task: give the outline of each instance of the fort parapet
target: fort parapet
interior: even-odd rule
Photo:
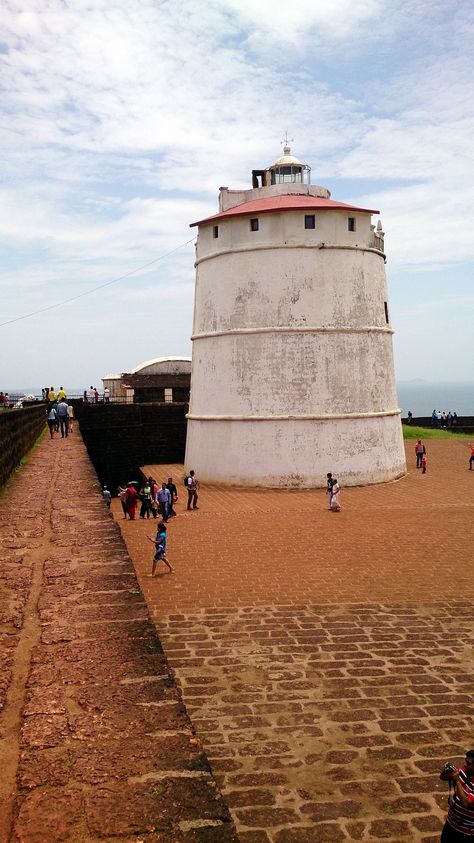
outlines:
[[[139,478],[141,466],[147,464],[170,463],[183,463],[185,450],[187,403],[171,402],[139,404],[85,404],[81,401],[73,401],[76,418],[80,426],[82,437],[101,483],[106,484],[114,495],[119,483]]]
[[[0,412],[0,487],[4,485],[13,470],[18,466],[25,455],[31,448],[46,425],[46,409],[42,402],[22,409],[8,410]]]

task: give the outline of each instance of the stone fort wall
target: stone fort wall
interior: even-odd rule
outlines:
[[[0,412],[0,488],[4,485],[13,470],[18,466],[22,459],[34,444],[46,425],[46,410],[43,402],[22,409],[8,410]]]
[[[84,404],[80,401],[72,401],[83,439],[101,484],[106,484],[114,496],[119,483],[140,478],[140,467],[146,464],[159,463],[184,463],[188,404],[175,402],[146,404]]]

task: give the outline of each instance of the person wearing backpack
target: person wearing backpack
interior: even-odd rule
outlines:
[[[200,509],[197,505],[198,496],[197,491],[199,488],[199,481],[195,478],[195,474],[194,470],[191,470],[188,477],[186,477],[185,481],[185,485],[187,489],[188,493],[188,497],[187,510],[190,511],[192,507],[192,509]]]

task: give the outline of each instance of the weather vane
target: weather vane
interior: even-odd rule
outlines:
[[[284,138],[280,143],[285,145],[286,146],[290,145],[288,144],[295,141],[294,140],[293,138],[288,138],[288,133],[286,129],[285,133],[285,137]]]

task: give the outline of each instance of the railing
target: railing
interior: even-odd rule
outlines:
[[[384,253],[384,233],[378,233],[374,230],[372,233],[372,238],[371,247],[376,249]]]

